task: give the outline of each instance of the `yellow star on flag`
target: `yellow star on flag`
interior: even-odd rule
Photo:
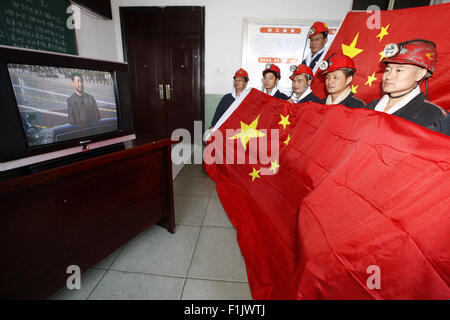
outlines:
[[[356,85],[356,86],[352,84],[351,90],[353,94],[356,94],[357,93],[357,89],[359,85]]]
[[[281,121],[277,123],[282,125],[284,130],[286,130],[286,126],[290,125],[291,123],[289,121],[289,115],[288,115],[285,117],[284,118],[282,114],[280,114],[281,120]]]
[[[379,38],[379,42],[381,42],[384,36],[388,35],[387,29],[388,29],[390,25],[389,23],[386,27],[382,27],[380,33],[375,37]]]
[[[273,171],[275,174],[277,170],[280,166],[277,162],[277,160],[276,160],[272,162],[271,160],[271,169],[270,167],[269,171]]]
[[[287,125],[290,125],[289,119],[289,115],[288,114],[285,118],[284,116],[280,114],[281,118],[281,121],[277,124],[283,125],[283,129],[285,130]]]
[[[372,72],[374,73],[370,76],[368,76],[368,79],[365,84],[365,85],[369,84],[367,85],[371,86],[373,81],[377,80],[378,78],[375,77],[375,72]]]
[[[240,139],[245,151],[248,141],[252,138],[256,138],[261,137],[266,135],[260,131],[256,129],[258,124],[259,114],[258,117],[249,125],[248,125],[241,121],[241,132],[237,134],[230,138],[228,139]]]
[[[385,58],[384,50],[380,52],[379,53],[380,57],[379,61],[380,63],[382,59]]]
[[[285,145],[288,145],[291,139],[290,135],[288,133],[288,135],[287,139],[283,142]]]
[[[347,56],[353,59],[356,55],[360,54],[363,50],[363,49],[356,48],[356,44],[358,39],[359,33],[360,32],[358,32],[350,45],[348,45],[342,44],[342,53]]]
[[[252,183],[256,178],[260,178],[259,174],[261,170],[260,168],[260,170],[256,170],[256,168],[253,168],[253,171],[248,175],[252,176]]]

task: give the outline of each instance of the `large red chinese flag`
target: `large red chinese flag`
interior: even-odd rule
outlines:
[[[358,12],[348,12],[340,28],[328,50],[324,58],[328,58],[333,53],[341,53],[351,57],[354,61],[357,69],[352,86],[353,92],[367,103],[382,96],[381,84],[384,65],[381,61],[384,48],[387,44],[400,42],[419,38],[433,41],[437,46],[438,58],[435,72],[429,81],[429,100],[450,111],[450,74],[448,70],[450,66],[450,34],[447,20],[450,16],[450,3],[446,4],[397,10],[380,11],[379,29],[375,28],[371,29],[377,21],[374,13]],[[314,93],[322,98],[326,95],[322,78],[316,77],[312,85]],[[422,83],[422,91],[425,92],[425,83]],[[315,75],[321,74],[319,68]]]
[[[336,105],[328,106],[316,103],[292,104],[252,89],[234,103],[218,123],[218,127],[205,149],[204,166],[210,177],[216,182],[217,192],[224,208],[237,231],[237,239],[246,264],[249,283],[253,298],[260,299],[450,299],[450,138],[394,116],[365,109],[353,109]]]

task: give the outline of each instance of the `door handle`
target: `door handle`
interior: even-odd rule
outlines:
[[[166,84],[166,99],[169,100],[171,99],[171,95],[170,91],[173,89],[170,88],[170,84]]]
[[[164,89],[162,84],[159,84],[159,90],[160,100],[163,100],[164,98]]]

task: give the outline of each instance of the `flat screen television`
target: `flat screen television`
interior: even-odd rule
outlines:
[[[133,116],[130,101],[130,91],[128,73],[128,65],[124,63],[91,59],[70,55],[10,47],[0,45],[0,171],[4,171],[123,142],[134,139]]]

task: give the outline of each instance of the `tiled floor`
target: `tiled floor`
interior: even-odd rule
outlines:
[[[174,182],[176,225],[176,234],[171,234],[158,225],[152,226],[91,269],[81,274],[81,290],[68,290],[65,286],[49,298],[51,299],[225,299],[251,299],[244,262],[236,240],[236,232],[223,209],[217,195],[214,183],[203,171],[201,165],[185,165]]]

